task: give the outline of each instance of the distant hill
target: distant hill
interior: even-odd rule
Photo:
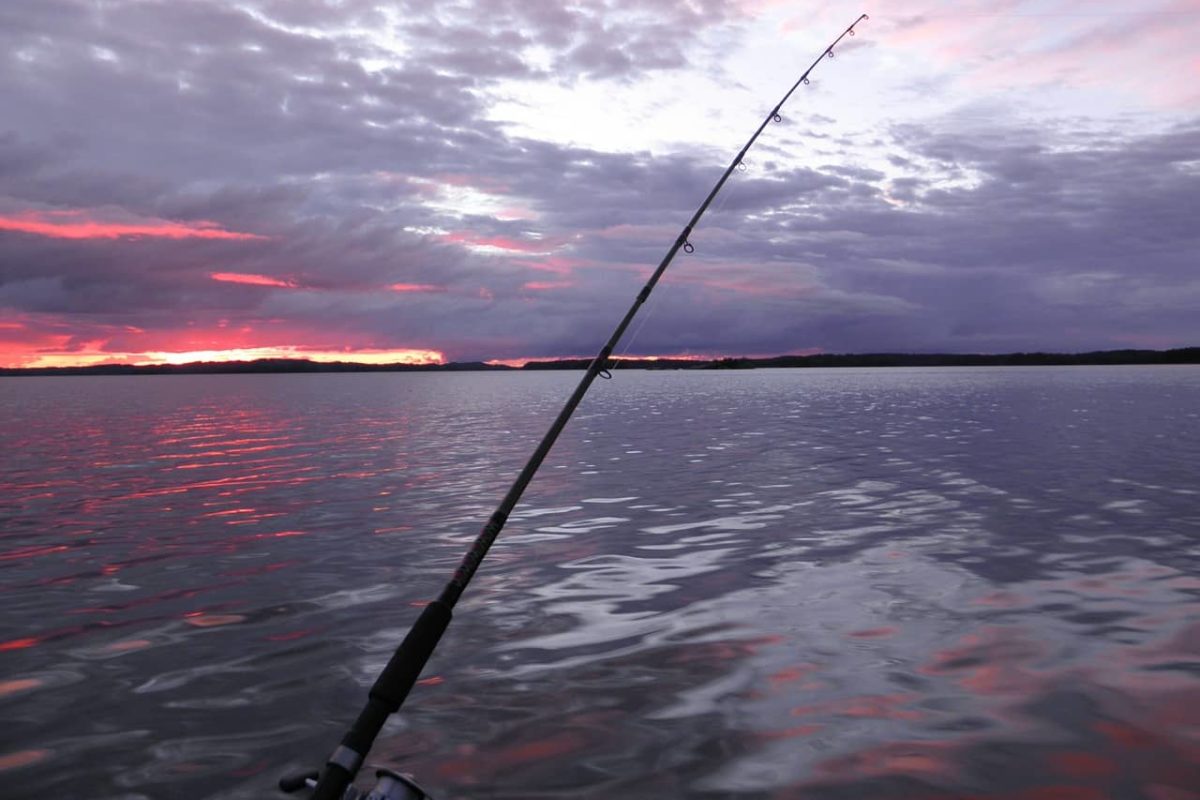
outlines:
[[[444,364],[366,364],[354,362],[316,362],[304,359],[260,359],[251,361],[196,362],[184,364],[138,365],[106,364],[76,367],[22,368],[0,368],[0,376],[65,375],[136,375],[203,374],[283,373],[364,372],[504,371],[514,368],[502,365],[492,365],[481,362],[455,362]]]
[[[622,359],[619,363],[621,369],[663,370],[668,369],[737,369],[770,368],[1012,366],[1175,364],[1200,364],[1200,346],[1159,351],[1130,349],[1079,353],[932,354],[892,353],[789,355],[760,358],[724,358],[712,360],[669,359]],[[100,365],[81,367],[23,368],[0,368],[0,376],[217,374],[269,373],[507,371],[516,368],[480,362],[454,362],[446,364],[365,364],[353,362],[315,362],[303,359],[262,359],[253,361],[200,362],[178,365]],[[560,359],[526,362],[521,370],[583,370],[591,359]]]
[[[621,369],[737,369],[770,368],[960,366],[1112,365],[1129,364],[1169,364],[1200,363],[1200,346],[1162,351],[1130,349],[1069,354],[1065,353],[951,354],[876,353],[852,354],[783,355],[763,358],[724,358],[713,360],[657,359],[623,359],[619,363]],[[583,369],[591,362],[587,359],[530,361],[522,367],[527,370]]]

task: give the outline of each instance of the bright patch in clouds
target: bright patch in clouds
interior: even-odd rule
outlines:
[[[442,240],[452,243],[462,245],[473,251],[486,254],[549,254],[558,248],[557,244],[538,240],[528,241],[519,240],[503,236],[485,236],[464,232],[452,232],[441,235]]]
[[[501,183],[485,180],[479,177],[455,173],[441,175],[429,180],[405,178],[408,183],[416,187],[426,207],[451,217],[484,216],[503,221],[526,220],[536,219],[537,214],[523,205],[519,198],[511,197],[511,188]],[[389,173],[376,173],[382,180],[389,181],[397,179]]]

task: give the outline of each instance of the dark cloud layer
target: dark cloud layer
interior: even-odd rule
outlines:
[[[657,70],[685,70],[706,29],[737,29],[741,13],[733,2],[589,3],[456,2],[440,4],[353,2],[83,2],[48,0],[0,7],[0,219],[19,220],[0,230],[0,312],[36,338],[68,332],[67,349],[158,350],[173,332],[245,329],[282,345],[289,336],[315,346],[437,349],[458,360],[591,353],[718,175],[728,154],[700,152],[660,155],[611,153],[512,136],[488,118],[489,89],[505,77],[558,82],[614,78],[617,88]],[[740,173],[662,289],[633,348],[634,352],[771,353],[816,348],[832,351],[1081,349],[1196,343],[1200,124],[1152,134],[1066,135],[1070,125],[971,130],[933,119],[877,133],[877,165],[821,156],[800,167],[785,157],[792,139],[825,142],[834,155],[850,141],[831,118],[812,117],[808,128],[776,127],[750,172]],[[174,223],[259,238],[156,237],[60,238],[21,229],[22,220],[61,221],[65,212],[150,226]],[[481,190],[509,210],[453,209],[455,188]],[[213,273],[264,276],[286,287],[214,280]]]

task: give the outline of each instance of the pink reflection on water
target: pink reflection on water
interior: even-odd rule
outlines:
[[[212,586],[170,590],[132,599],[122,603],[111,603],[103,605],[84,606],[80,608],[72,609],[69,613],[78,614],[109,614],[121,612],[136,608],[155,605],[170,600],[194,598],[204,591],[221,588],[230,584]]]
[[[45,749],[32,749],[0,754],[0,772],[30,766],[45,760],[50,757],[52,751]]]
[[[919,701],[922,697],[914,693],[897,693],[888,695],[863,695],[812,705],[796,707],[790,712],[796,716],[828,715],[832,716],[880,719],[911,720],[923,719],[926,715],[921,712],[901,707]]]
[[[780,670],[768,676],[768,679],[773,687],[800,680],[820,669],[817,665],[809,663],[802,663],[795,666]]]
[[[858,779],[899,773],[904,774],[943,777],[959,776],[960,771],[952,757],[957,745],[950,741],[924,741],[887,743],[823,761],[818,763],[815,770],[818,778],[847,779]]]
[[[43,686],[45,682],[39,679],[34,678],[32,679],[19,679],[0,681],[0,697],[4,697],[13,695]]]
[[[880,742],[821,760],[813,777],[788,788],[777,797],[805,797],[826,785],[871,797],[977,797],[981,800],[1088,800],[1134,796],[1163,800],[1200,797],[1200,716],[1200,689],[1189,669],[1200,652],[1200,626],[1193,594],[1197,579],[1157,565],[1140,564],[1103,574],[1033,581],[999,592],[989,592],[969,601],[987,619],[1002,618],[1013,610],[1040,605],[1054,610],[1042,618],[1021,615],[1022,624],[979,624],[947,647],[935,651],[915,671],[929,680],[948,682],[967,699],[933,685],[912,699],[942,696],[954,706],[988,718],[991,723],[948,737],[927,737],[932,731],[913,726],[898,740]],[[795,709],[795,715],[904,719],[936,719],[940,714],[906,708],[901,695],[882,695],[813,704]],[[985,790],[916,793],[890,781],[902,777],[941,787],[987,786]],[[979,782],[972,777],[977,765],[996,762],[1012,766]],[[1084,629],[1084,635],[1055,637],[1056,625]],[[1149,608],[1157,613],[1137,616],[1126,611]]]
[[[0,642],[0,651],[10,651],[31,648],[39,644],[42,640],[36,637],[26,637],[3,642]]]
[[[1120,768],[1112,761],[1090,752],[1080,751],[1065,751],[1050,755],[1048,759],[1053,769],[1064,774],[1077,778],[1105,778],[1116,774]]]
[[[184,622],[194,627],[204,628],[215,627],[234,624],[242,622],[246,620],[245,615],[235,614],[210,614],[203,612],[191,612],[184,615]]]
[[[238,508],[230,509],[212,512],[200,515],[200,518],[211,518],[222,517],[232,515],[253,514],[256,510],[251,507],[240,507]]]
[[[1106,790],[1095,787],[1091,787],[1067,784],[1033,787],[1013,795],[1014,800],[1109,800],[1112,796]]]
[[[806,724],[782,729],[762,731],[755,732],[754,736],[760,740],[767,741],[807,737],[819,732],[826,727],[821,724]]]
[[[889,637],[897,634],[897,628],[891,626],[853,631],[846,635],[852,638],[857,638],[864,639]]]
[[[152,646],[153,644],[149,639],[132,639],[115,642],[105,646],[103,650],[110,653],[122,653],[138,651]]]
[[[1009,591],[998,591],[974,599],[971,604],[1004,609],[1012,609],[1025,607],[1031,604],[1031,599]]]
[[[225,571],[219,574],[228,577],[249,577],[271,573],[298,565],[302,562],[297,559],[291,559],[257,566]]]
[[[67,545],[55,545],[53,546],[33,546],[21,548],[14,550],[0,553],[0,561],[30,559],[61,552],[64,552],[70,549]]]
[[[473,747],[468,746],[463,758],[453,758],[441,762],[438,767],[438,774],[464,784],[477,784],[494,781],[506,772],[513,771],[527,765],[563,758],[589,750],[594,744],[591,738],[576,730],[569,729],[560,733],[530,740],[489,748],[485,758],[476,757]]]
[[[264,637],[267,641],[282,642],[296,641],[321,632],[320,629],[311,628],[270,635]]]
[[[919,669],[921,674],[953,677],[961,687],[981,695],[1029,694],[1045,682],[1045,677],[1028,665],[1045,654],[1045,648],[1021,628],[1006,626],[990,626],[962,637],[957,646],[936,651],[930,661]]]

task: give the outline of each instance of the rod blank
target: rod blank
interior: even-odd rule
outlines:
[[[693,252],[690,235],[719,192],[768,124],[781,121],[780,109],[800,85],[809,83],[809,75],[824,58],[833,56],[834,48],[869,16],[863,13],[820,54],[769,113],[734,158],[680,233],[610,336],[589,365],[583,377],[481,531],[437,600],[426,607],[373,686],[366,705],[323,769],[313,795],[314,800],[341,800],[346,787],[351,783],[388,716],[398,711],[451,620],[453,609],[544,460],[597,376],[605,372],[611,355],[631,322],[679,251]]]

